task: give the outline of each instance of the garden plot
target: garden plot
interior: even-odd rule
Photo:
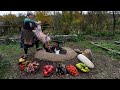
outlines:
[[[108,42],[103,41],[99,42],[90,42],[91,44],[103,49],[112,53],[114,53],[120,55],[120,48],[118,48],[118,46],[112,42]]]

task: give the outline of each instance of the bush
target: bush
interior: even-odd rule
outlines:
[[[58,30],[52,32],[49,34],[56,35],[61,35],[62,33]]]
[[[78,34],[78,41],[82,41],[86,40],[86,39],[83,33],[79,33],[81,34]]]
[[[6,36],[5,40],[5,44],[9,45],[7,44],[11,43],[11,39],[10,41],[9,36]]]
[[[106,31],[102,31],[100,32],[96,32],[91,35],[99,37],[106,36],[111,36],[112,34],[112,32]]]
[[[76,35],[56,35],[51,37],[53,41],[54,40],[65,41],[69,41],[74,42],[78,41],[78,36]]]
[[[86,30],[84,30],[86,34],[90,34],[93,33],[94,30],[93,29],[91,25],[89,25],[84,29]]]
[[[6,37],[5,35],[4,42],[3,43],[7,45],[12,44],[10,43],[14,44],[20,41],[18,40],[17,40],[14,38],[12,38],[12,35],[7,35]]]

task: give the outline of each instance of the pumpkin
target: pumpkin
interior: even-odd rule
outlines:
[[[83,51],[82,54],[86,56],[88,59],[92,61],[93,59],[93,55],[91,50],[89,49],[87,49]]]

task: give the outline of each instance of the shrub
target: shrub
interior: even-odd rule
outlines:
[[[81,33],[77,35],[78,37],[78,41],[82,41],[86,40],[86,39],[83,33]]]
[[[74,42],[78,41],[78,36],[76,35],[56,35],[51,37],[53,41],[54,40],[65,41],[70,41]]]
[[[112,34],[112,32],[104,31],[100,31],[102,32],[96,32],[91,35],[99,37],[106,36],[111,36]]]
[[[5,44],[9,45],[7,44],[11,43],[11,39],[10,41],[9,36],[6,36],[5,40]]]

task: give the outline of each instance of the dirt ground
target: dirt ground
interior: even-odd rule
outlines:
[[[95,66],[95,68],[94,69],[90,69],[92,70],[88,73],[84,73],[80,71],[79,70],[80,75],[75,77],[74,77],[69,74],[63,77],[59,77],[55,75],[55,71],[50,77],[43,77],[42,74],[42,70],[43,66],[47,64],[51,64],[55,66],[59,63],[63,63],[63,64],[67,65],[71,64],[74,65],[79,62],[77,58],[76,57],[73,59],[68,61],[60,62],[44,61],[45,60],[41,61],[37,59],[31,57],[33,57],[32,55],[28,58],[33,59],[37,61],[40,63],[40,70],[35,74],[26,74],[22,75],[19,73],[19,69],[18,71],[17,69],[19,77],[17,78],[22,79],[120,79],[120,61],[116,60],[112,60],[112,59],[103,55],[96,53],[93,52],[93,58],[94,58],[93,62]],[[81,50],[85,50],[84,49],[77,46],[71,46],[73,45],[69,46],[74,49],[76,48],[80,48]]]

